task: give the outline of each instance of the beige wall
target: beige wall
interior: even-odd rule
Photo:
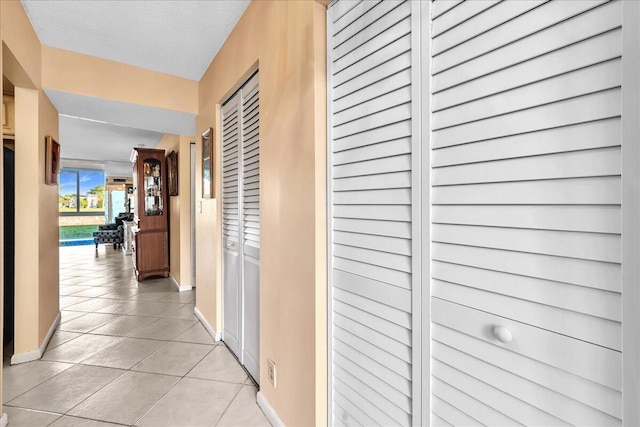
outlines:
[[[217,207],[215,198],[202,199],[202,140],[199,135],[196,139],[196,212],[195,218],[196,224],[196,277],[197,297],[196,306],[218,334],[221,332],[221,291],[216,285],[217,281],[217,274],[220,270],[217,254],[218,229],[217,224]],[[200,113],[196,121],[196,132],[201,135],[207,128],[213,126],[215,119],[215,105],[213,111],[207,114]],[[207,90],[203,93],[202,83],[208,77],[206,73],[201,82],[200,97],[204,97]],[[220,191],[218,182],[216,182],[216,196]],[[216,128],[212,134],[216,135]]]
[[[176,278],[181,286],[188,286],[193,285],[191,282],[191,219],[191,186],[190,182],[191,176],[191,168],[190,157],[191,143],[195,138],[191,136],[180,136],[180,143],[178,153],[178,174],[179,208],[181,209],[180,222],[180,263],[181,267],[180,276]]]
[[[15,332],[14,353],[18,354],[37,349],[39,345],[39,270],[38,265],[39,259],[33,255],[39,254],[39,187],[40,171],[35,169],[39,164],[38,142],[39,137],[37,112],[38,108],[38,90],[15,87],[16,124],[15,177],[15,192],[16,196],[15,207],[15,313]],[[18,197],[22,194],[30,194],[32,197]],[[28,266],[25,260],[30,260]]]
[[[187,112],[193,114],[197,113],[197,97],[198,83],[194,81],[142,68],[51,47],[42,46],[42,59],[45,64],[42,75],[42,85],[47,88],[65,92],[164,109]]]
[[[316,143],[314,144],[315,170],[315,198],[314,202],[315,212],[315,300],[315,315],[314,324],[316,356],[315,360],[316,394],[316,425],[327,425],[327,406],[328,368],[327,349],[328,325],[327,302],[328,294],[327,283],[327,210],[326,182],[327,146],[327,113],[326,72],[327,68],[326,23],[326,8],[329,0],[320,0],[321,7],[314,7],[314,68],[315,72],[314,87],[314,115]]]
[[[22,6],[22,3],[18,1],[0,1],[0,7],[3,8],[0,25],[0,31],[2,35],[2,40],[12,52],[21,68],[31,81],[33,87],[41,88],[41,46],[39,41]],[[10,79],[15,85],[26,86],[23,82],[18,82],[13,79]]]
[[[57,186],[44,185],[45,134],[58,138],[58,113],[41,89],[41,46],[20,2],[0,2],[0,35],[3,45],[3,58],[10,59],[3,62],[3,73],[15,84],[16,116],[16,195],[29,195],[29,197],[16,197],[16,214],[15,281],[16,285],[15,308],[15,354],[25,353],[38,348],[52,324],[59,310],[59,300]]]
[[[169,196],[169,228],[170,250],[170,274],[180,286],[191,286],[190,239],[191,222],[190,211],[191,196],[190,191],[190,142],[194,139],[193,137],[165,134],[155,147],[164,150],[167,156],[172,150],[178,152],[178,196]]]
[[[48,185],[44,184],[45,156],[45,136],[50,135],[59,142],[58,112],[43,91],[39,91],[38,107],[39,133],[36,147],[38,154],[38,176],[39,198],[38,202],[39,224],[39,281],[39,344],[43,341],[47,333],[59,311],[59,240],[58,217],[58,200],[59,194],[57,185]],[[16,152],[21,149],[16,145]],[[30,172],[34,173],[32,165]],[[20,236],[17,231],[15,236]],[[16,164],[16,170],[20,167]]]
[[[220,102],[238,86],[255,66],[259,65],[261,164],[260,202],[261,206],[261,299],[260,303],[261,391],[286,425],[326,425],[326,345],[325,208],[325,154],[326,144],[325,7],[317,2],[254,1],[249,6],[200,82],[197,133],[213,125],[217,157],[216,194],[220,195],[220,143],[219,138]],[[197,216],[198,291],[197,306],[217,332],[221,331],[221,286],[220,199],[202,200],[199,179],[197,195],[204,209]],[[267,356],[277,364],[277,390],[268,383],[265,369]],[[199,163],[197,176],[201,176]]]

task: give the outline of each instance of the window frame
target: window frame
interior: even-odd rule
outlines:
[[[90,172],[101,171],[103,174],[105,190],[106,193],[106,175],[103,169],[80,168],[68,167],[64,167],[60,169],[59,174],[60,175],[64,172],[70,172],[75,173],[76,177],[76,190],[75,194],[76,200],[76,211],[68,212],[61,212],[58,207],[58,212],[59,216],[105,216],[106,212],[104,208],[104,202],[103,205],[103,209],[99,211],[84,212],[80,210],[80,173],[83,171],[92,171]],[[60,176],[58,176],[59,188],[61,188],[61,181]],[[59,196],[61,195],[60,190],[58,192]]]

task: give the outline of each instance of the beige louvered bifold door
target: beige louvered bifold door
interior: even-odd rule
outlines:
[[[414,415],[413,389],[413,336],[412,299],[415,280],[412,220],[417,207],[412,201],[414,173],[412,76],[414,61],[412,46],[412,9],[419,3],[408,1],[341,1],[331,3],[328,10],[329,94],[329,142],[328,163],[329,185],[329,347],[330,425],[409,425],[420,422]]]
[[[457,2],[436,1],[431,8],[431,174],[432,192],[431,404],[434,425],[620,425],[622,416],[621,313],[621,165],[622,1],[473,1]]]
[[[223,268],[223,339],[232,352],[240,357],[241,347],[241,261],[241,227],[240,223],[241,213],[239,178],[241,173],[239,158],[240,136],[240,114],[239,107],[240,97],[239,92],[222,106],[222,192]]]
[[[242,122],[241,126],[242,148],[242,233],[243,255],[242,259],[243,275],[243,349],[242,362],[256,381],[260,381],[259,368],[260,355],[259,350],[259,285],[260,269],[259,265],[260,255],[259,165],[259,99],[258,74],[256,74],[241,88],[241,104]]]

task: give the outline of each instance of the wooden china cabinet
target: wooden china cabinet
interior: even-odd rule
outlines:
[[[165,151],[157,149],[134,148],[131,159],[134,164],[133,169],[133,179],[135,199],[134,216],[133,260],[137,279],[142,280],[151,276],[169,277],[168,237],[168,207],[165,163]]]

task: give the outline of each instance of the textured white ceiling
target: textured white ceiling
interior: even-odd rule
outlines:
[[[60,115],[59,120],[59,140],[61,147],[61,159],[85,160],[105,162],[105,168],[108,176],[121,175],[131,175],[131,165],[129,161],[132,148],[138,146],[155,147],[163,134],[161,133],[119,126]]]
[[[137,0],[117,1],[21,0],[42,44],[154,70],[194,80],[199,80],[235,25],[249,3],[249,0],[219,0],[197,1],[189,0],[169,1]]]
[[[44,89],[47,95],[56,108],[59,114],[99,121],[134,128],[166,133],[182,135],[193,135],[195,131],[195,119],[197,115],[178,111],[162,109],[110,100],[80,95],[48,89]]]

